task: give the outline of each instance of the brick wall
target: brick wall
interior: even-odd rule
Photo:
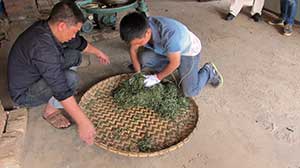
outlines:
[[[56,3],[60,1],[58,0],[37,0],[37,4],[39,12],[40,11],[47,10],[51,10],[55,3],[56,5]]]
[[[9,19],[12,20],[18,20],[28,18],[35,18],[39,16],[39,13],[38,13],[35,0],[3,0],[5,9]]]

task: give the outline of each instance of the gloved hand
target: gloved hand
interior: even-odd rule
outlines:
[[[154,75],[144,75],[145,78],[144,83],[145,88],[146,87],[150,87],[155,85],[156,84],[160,83],[160,80],[158,79],[156,74]]]

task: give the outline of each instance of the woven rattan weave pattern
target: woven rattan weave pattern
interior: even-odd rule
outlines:
[[[97,133],[95,143],[98,146],[118,154],[135,157],[146,157],[160,155],[175,149],[181,146],[187,141],[197,124],[198,118],[198,108],[194,101],[190,98],[190,105],[188,110],[184,113],[178,116],[173,120],[162,119],[157,113],[149,109],[138,107],[127,109],[122,109],[113,101],[112,92],[118,86],[120,82],[130,78],[131,74],[123,74],[121,75],[113,76],[96,84],[85,93],[81,99],[80,104],[96,128]],[[146,150],[148,151],[142,151],[139,145],[147,137],[151,147]]]

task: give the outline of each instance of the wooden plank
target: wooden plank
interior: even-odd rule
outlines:
[[[11,168],[20,168],[21,166],[24,147],[25,138],[26,130],[27,126],[28,112],[26,108],[21,108],[23,109],[19,109],[12,111],[10,111],[7,124],[6,131],[2,136],[0,139],[0,167]]]

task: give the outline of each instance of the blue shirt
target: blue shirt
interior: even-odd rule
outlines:
[[[155,53],[166,56],[169,53],[180,52],[181,55],[186,56],[194,56],[199,54],[201,50],[201,43],[199,39],[191,32],[190,32],[186,26],[179,22],[173,19],[159,16],[155,17],[149,17],[148,19],[149,25],[152,31],[152,43],[154,44],[150,45],[149,43],[144,46],[154,51]]]

